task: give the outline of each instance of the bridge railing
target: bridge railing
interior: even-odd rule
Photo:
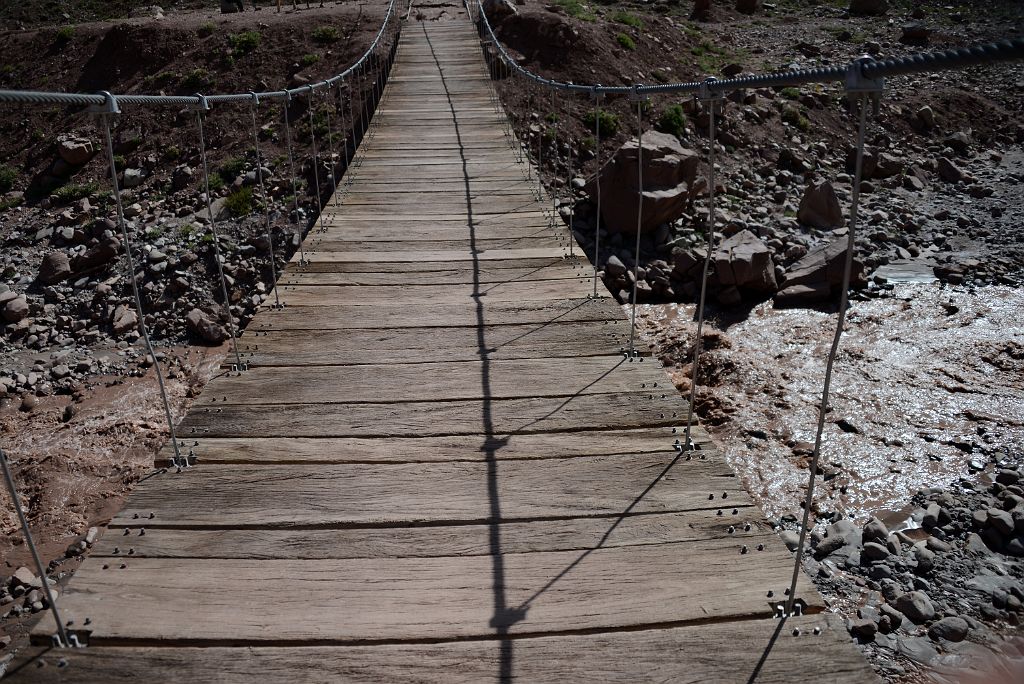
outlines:
[[[160,361],[154,352],[135,269],[132,237],[126,222],[115,160],[112,130],[124,108],[174,107],[195,113],[195,134],[200,153],[205,202],[227,327],[231,340],[231,372],[240,373],[248,370],[238,346],[216,220],[213,210],[204,122],[214,106],[229,105],[247,106],[251,117],[257,181],[262,202],[275,309],[281,307],[277,285],[277,269],[269,198],[263,176],[264,165],[260,152],[258,116],[260,105],[273,102],[281,103],[295,221],[299,227],[300,264],[307,264],[303,240],[319,219],[318,232],[325,232],[320,177],[321,158],[314,121],[314,101],[317,96],[329,105],[326,110],[326,135],[329,152],[330,184],[335,205],[339,199],[337,175],[351,167],[357,146],[364,136],[373,136],[372,117],[394,63],[402,27],[411,12],[412,0],[388,0],[384,18],[370,45],[354,63],[336,75],[309,85],[274,91],[182,96],[98,93],[72,93],[0,90],[0,107],[25,106],[46,106],[85,107],[86,112],[96,117],[102,131],[119,231],[124,245],[126,275],[131,285],[139,331],[154,369],[174,453],[172,464],[179,471],[192,465],[196,455],[177,435]],[[316,213],[312,221],[302,224],[292,131],[291,104],[297,98],[306,98],[312,147]],[[0,448],[0,461],[6,485],[56,624],[55,644],[64,647],[77,645],[74,635],[69,635],[61,619],[24,512],[7,456]],[[335,153],[335,137],[339,130],[343,135],[341,156]],[[359,106],[355,105],[357,83],[362,89]],[[352,183],[350,174],[346,186]]]
[[[529,71],[515,60],[496,35],[481,0],[463,0],[467,11],[481,29],[483,47],[493,47],[492,80],[513,77],[549,90],[553,100],[559,94],[589,95],[594,100],[594,134],[596,142],[594,253],[593,265],[594,297],[597,293],[600,247],[601,199],[601,100],[608,95],[626,95],[635,106],[638,141],[638,186],[637,225],[631,303],[631,331],[627,356],[631,361],[637,354],[635,345],[637,298],[643,204],[643,152],[644,112],[649,96],[664,94],[693,94],[708,111],[708,195],[707,242],[696,312],[697,324],[683,450],[698,449],[691,436],[703,335],[706,297],[710,266],[715,250],[715,142],[717,138],[716,106],[729,92],[751,88],[778,88],[809,84],[842,83],[852,110],[857,109],[855,170],[849,210],[848,231],[836,326],[826,363],[801,528],[788,599],[779,609],[780,616],[793,614],[796,604],[796,587],[807,536],[834,365],[845,322],[859,214],[859,206],[869,105],[876,110],[885,86],[885,77],[959,69],[974,65],[1024,58],[1024,39],[1018,38],[941,51],[926,52],[877,60],[865,55],[844,65],[786,71],[724,79],[711,77],[698,81],[650,85],[610,86],[561,82]],[[571,189],[572,169],[572,147],[570,143],[568,160],[569,174],[570,230],[574,232],[575,198]],[[507,117],[507,133],[518,155],[530,151],[528,143],[516,143],[512,121]],[[543,135],[539,135],[536,154],[539,189],[543,162]],[[493,92],[496,108],[500,109],[500,100],[496,87]]]

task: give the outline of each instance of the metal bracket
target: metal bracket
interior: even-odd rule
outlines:
[[[203,95],[197,92],[194,97],[198,98],[198,102],[195,104],[188,107],[188,111],[194,111],[202,113],[206,113],[210,111],[211,107],[207,98]]]
[[[257,106],[260,104],[259,95],[254,91],[250,91],[250,96],[252,100],[252,105]]]
[[[591,87],[591,94],[595,101],[599,103],[603,97],[604,93],[598,89],[602,87],[599,83]]]
[[[103,96],[105,100],[103,104],[92,105],[88,107],[87,112],[101,116],[106,115],[116,116],[121,114],[121,112],[116,97],[107,91],[102,91],[96,94]]]
[[[629,94],[629,100],[632,102],[645,102],[650,100],[646,95],[640,92],[639,88],[643,86],[639,84],[636,84],[631,87]]]
[[[718,79],[714,77],[708,77],[699,84],[698,91],[696,95],[697,99],[705,102],[722,100],[723,96],[721,92],[716,92],[711,90],[710,86],[718,81]]]
[[[871,57],[866,55],[857,59],[849,65],[846,73],[845,88],[851,104],[856,99],[866,98],[871,99],[874,117],[879,115],[881,95],[885,86],[885,77],[869,78],[863,75],[863,67],[876,61]]]

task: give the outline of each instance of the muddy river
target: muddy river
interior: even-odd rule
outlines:
[[[907,499],[919,488],[947,485],[961,478],[984,479],[994,463],[1010,454],[1020,454],[1024,443],[1024,293],[1014,288],[993,286],[971,290],[945,288],[911,269],[899,283],[887,298],[853,302],[835,368],[821,456],[825,482],[816,488],[815,512],[842,511],[860,518],[874,513],[894,524],[906,518]],[[753,308],[747,316],[714,317],[704,342],[711,349],[701,363],[698,410],[746,486],[770,517],[797,513],[806,494],[807,472],[815,431],[826,359],[836,320],[835,313],[803,309],[776,310],[768,303]],[[673,363],[669,369],[681,390],[689,388],[691,346],[695,329],[693,305],[646,305],[637,314],[654,352]]]

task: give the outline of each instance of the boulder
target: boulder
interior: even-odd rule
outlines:
[[[116,258],[120,251],[121,243],[117,238],[110,237],[100,241],[100,243],[78,256],[73,263],[74,274],[84,274],[103,267]]]
[[[918,591],[911,591],[903,594],[896,598],[895,606],[901,613],[915,623],[920,624],[927,622],[935,617],[935,610],[929,598],[925,593]]]
[[[90,161],[97,154],[97,148],[90,140],[79,138],[66,138],[58,141],[57,146],[57,151],[60,159],[69,165],[75,167],[81,167]]]
[[[964,180],[966,175],[958,166],[946,157],[940,157],[937,162],[937,170],[941,179],[950,183],[956,183]]]
[[[790,268],[781,284],[781,290],[775,296],[776,304],[799,304],[821,301],[831,298],[836,288],[842,284],[843,273],[847,251],[847,240],[842,237],[829,243],[813,248]],[[855,258],[851,270],[851,284],[858,284],[862,281],[863,265]]]
[[[761,7],[761,0],[736,0],[735,7],[738,12],[749,15],[758,11]]]
[[[7,301],[0,312],[4,320],[10,323],[17,323],[26,317],[29,312],[29,307],[27,299],[22,294]]]
[[[875,16],[884,14],[888,9],[888,4],[887,0],[850,0],[849,9],[850,14],[855,15],[864,15]]]
[[[928,634],[934,640],[944,639],[948,641],[959,642],[965,639],[970,628],[969,624],[964,618],[952,616],[940,619],[929,627]]]
[[[834,228],[842,225],[844,220],[837,196],[831,184],[827,182],[823,182],[817,185],[809,185],[801,200],[797,215],[798,220],[803,224],[818,228]]]
[[[642,233],[652,230],[661,224],[673,221],[681,215],[689,199],[689,187],[695,182],[699,157],[695,151],[683,148],[675,136],[658,132],[644,134],[642,152],[636,138],[628,141],[620,148],[601,172],[600,179],[602,198],[602,217],[611,232],[636,234],[637,214],[640,203],[638,167],[642,153],[643,172],[642,219],[640,228]]]
[[[915,21],[903,25],[900,40],[901,43],[912,45],[924,45],[928,43],[931,32],[923,22]]]
[[[776,291],[775,267],[770,249],[762,240],[748,230],[743,230],[725,239],[714,254],[715,272],[719,284],[725,286],[734,286],[741,289],[761,293],[772,293]]]
[[[164,11],[162,7],[155,5],[134,8],[129,14],[129,18],[149,18],[160,19],[164,18]]]
[[[111,324],[115,334],[121,335],[135,328],[138,324],[138,318],[135,311],[127,306],[120,305],[116,307],[111,318]]]
[[[490,22],[498,22],[506,17],[519,14],[515,4],[507,0],[484,0],[483,4],[483,8]]]
[[[225,341],[229,336],[224,327],[213,321],[200,309],[193,309],[186,315],[186,326],[188,330],[201,339],[207,342],[216,344]]]
[[[66,253],[62,251],[52,251],[45,255],[43,259],[37,275],[37,279],[41,284],[48,285],[52,285],[64,280],[72,275],[72,271],[69,259]]]
[[[122,186],[127,189],[135,188],[141,185],[144,179],[144,172],[140,169],[125,169],[122,178]]]
[[[862,542],[868,542],[873,541],[885,544],[889,534],[885,524],[874,516],[865,526],[862,532]]]

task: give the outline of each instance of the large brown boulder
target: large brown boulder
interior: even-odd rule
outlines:
[[[831,184],[826,181],[818,185],[809,185],[801,200],[797,214],[798,221],[802,224],[818,228],[833,228],[843,225],[843,214],[836,194]]]
[[[775,297],[775,303],[784,305],[820,302],[830,299],[842,283],[848,244],[847,238],[840,238],[833,241],[813,248],[787,271],[780,290]],[[854,259],[851,271],[851,284],[855,286],[861,285],[863,280],[863,264]]]
[[[761,8],[761,0],[736,0],[735,6],[737,11],[744,14],[753,14]]]
[[[69,258],[63,251],[53,251],[46,254],[43,259],[37,275],[37,279],[41,284],[50,285],[58,283],[66,279],[72,275],[72,271]]]
[[[714,254],[715,276],[721,286],[734,286],[742,290],[752,291],[760,293],[772,293],[776,291],[775,267],[770,248],[758,237],[748,230],[743,230],[724,240]]]
[[[681,215],[689,199],[689,186],[695,182],[699,158],[697,152],[682,147],[675,136],[651,131],[643,136],[642,160],[643,166],[643,190],[641,232],[645,233],[664,223],[672,221]],[[600,182],[602,197],[601,217],[611,232],[635,234],[640,197],[638,170],[641,152],[637,139],[632,139],[619,148],[611,160],[601,171]]]
[[[225,341],[229,336],[225,328],[212,320],[201,309],[193,309],[186,315],[186,326],[188,330],[201,339],[207,342],[215,344]]]

